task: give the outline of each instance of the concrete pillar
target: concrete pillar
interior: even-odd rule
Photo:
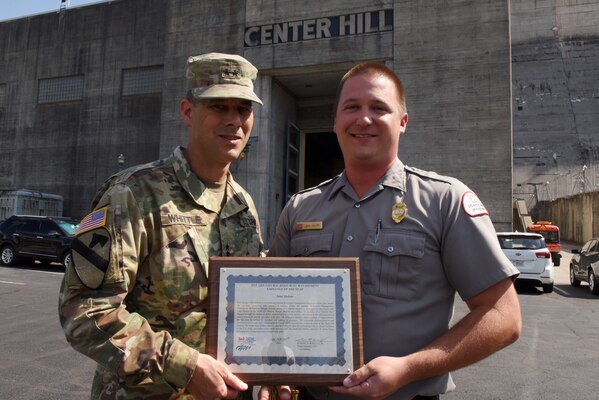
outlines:
[[[584,194],[582,197],[582,216],[581,220],[582,230],[582,241],[585,242],[593,237],[593,205],[592,196],[588,194]]]

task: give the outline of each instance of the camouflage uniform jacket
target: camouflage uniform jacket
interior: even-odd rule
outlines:
[[[225,203],[221,204],[191,170],[181,148],[177,148],[171,156],[163,160],[126,170],[110,178],[99,191],[93,203],[93,212],[83,220],[72,246],[73,264],[65,273],[59,301],[60,320],[68,341],[77,350],[98,362],[91,399],[176,399],[191,398],[183,391],[192,376],[198,356],[205,351],[205,331],[207,306],[208,260],[210,256],[259,256],[263,248],[256,209],[250,196],[228,175]]]

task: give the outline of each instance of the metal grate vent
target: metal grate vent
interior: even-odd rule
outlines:
[[[78,75],[74,76],[70,76],[46,79],[40,79],[38,89],[38,104],[74,101],[80,101],[83,96],[83,91],[84,79],[83,75]]]
[[[163,66],[157,66],[155,67],[151,67],[128,69],[123,70],[122,83],[122,96],[129,96],[161,93],[163,85]]]

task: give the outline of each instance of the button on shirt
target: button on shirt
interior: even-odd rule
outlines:
[[[517,276],[518,272],[504,255],[500,248],[492,222],[486,214],[474,216],[467,214],[462,203],[464,194],[472,192],[457,179],[406,167],[398,158],[380,181],[362,198],[358,198],[344,173],[314,188],[303,191],[292,197],[282,212],[273,241],[268,252],[268,256],[359,257],[362,294],[362,307],[365,361],[380,356],[402,356],[415,352],[446,332],[453,313],[455,291],[466,301],[504,278]],[[449,374],[408,385],[390,397],[394,399],[410,399],[417,394],[429,395],[443,393],[455,388]],[[395,204],[404,207],[407,211],[403,219],[391,217]],[[306,226],[319,226],[308,222],[322,222],[322,229],[296,230],[296,224],[301,222]],[[337,394],[329,393],[328,398],[340,398]]]

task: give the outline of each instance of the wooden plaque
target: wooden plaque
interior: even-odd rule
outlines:
[[[340,385],[346,376],[363,365],[362,328],[359,271],[359,258],[301,258],[211,257],[209,264],[209,303],[207,333],[207,354],[225,363],[232,372],[247,383],[255,385]]]

